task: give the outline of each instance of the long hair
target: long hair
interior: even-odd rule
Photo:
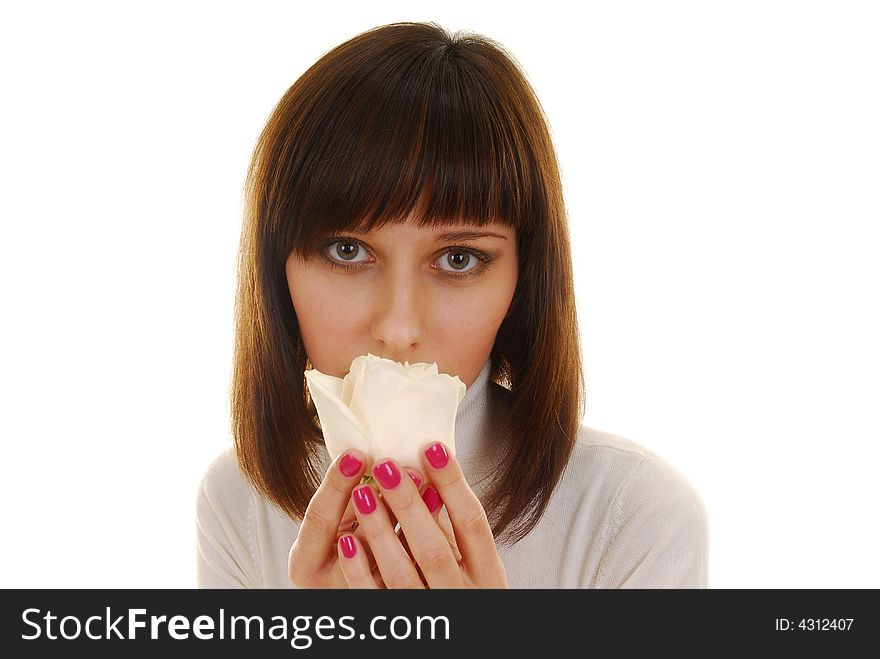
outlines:
[[[323,476],[315,467],[323,438],[304,380],[307,358],[286,280],[285,263],[293,253],[305,260],[326,236],[354,228],[365,230],[407,218],[416,209],[419,227],[439,227],[462,221],[480,225],[498,221],[516,230],[519,278],[509,312],[499,328],[491,354],[491,380],[510,390],[498,436],[507,438],[504,458],[482,500],[497,542],[517,542],[537,524],[569,459],[583,414],[584,390],[568,229],[557,159],[543,110],[517,61],[493,40],[468,32],[451,35],[435,23],[396,23],[367,30],[327,52],[290,87],[274,108],[257,142],[247,174],[235,308],[235,349],[230,393],[232,432],[241,471],[261,494],[294,519],[301,519]]]

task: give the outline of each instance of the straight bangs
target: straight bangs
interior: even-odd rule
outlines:
[[[453,45],[441,40],[428,28],[420,41],[411,28],[394,30],[386,27],[381,45],[368,33],[333,50],[313,65],[280,102],[276,115],[289,120],[284,126],[269,125],[260,146],[263,181],[256,183],[271,208],[265,217],[278,223],[275,229],[278,246],[304,260],[329,236],[353,229],[364,231],[413,217],[420,227],[439,227],[459,223],[479,225],[497,221],[526,236],[546,205],[541,184],[543,164],[538,161],[540,133],[528,131],[533,107],[523,101],[519,73],[501,59],[483,56],[483,45],[465,38]],[[276,131],[283,131],[289,139],[277,140]]]

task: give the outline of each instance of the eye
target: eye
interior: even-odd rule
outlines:
[[[454,245],[447,248],[433,263],[445,263],[449,265],[450,269],[440,266],[436,267],[446,277],[452,279],[463,279],[484,274],[493,258],[475,248],[465,245]],[[355,260],[361,251],[368,253],[356,239],[337,237],[323,244],[319,251],[330,267],[344,270],[353,271],[364,269],[369,266],[369,260]],[[467,269],[472,263],[481,265]]]
[[[325,245],[324,249],[335,245],[335,249],[331,250],[334,255],[346,263],[357,264],[364,263],[364,261],[357,261],[353,259],[362,251],[360,244],[356,241],[348,239],[339,239]]]
[[[454,275],[468,275],[480,268],[481,259],[477,256],[476,252],[460,247],[454,247],[447,250],[438,260],[442,264],[447,264],[453,269],[449,270],[441,269]],[[470,265],[475,266],[467,269]]]

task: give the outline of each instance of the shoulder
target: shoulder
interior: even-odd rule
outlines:
[[[703,499],[690,479],[653,450],[622,436],[582,426],[568,467],[578,475],[583,488],[601,488],[607,511],[603,532],[605,551],[598,579],[610,576],[617,587],[672,585],[698,587],[707,587],[708,517]],[[648,567],[652,561],[656,565],[652,572]]]
[[[678,503],[686,507],[702,505],[702,501],[691,480],[654,450],[623,436],[581,425],[568,468],[582,475],[588,472],[594,479],[598,476],[603,477],[613,489],[618,503],[625,499],[641,499],[660,502]]]
[[[226,509],[241,509],[250,506],[252,502],[253,488],[248,484],[239,468],[234,449],[231,447],[224,450],[212,460],[202,474],[198,490],[198,497],[200,501],[210,505]]]
[[[658,460],[659,456],[640,444],[620,435],[595,429],[582,424],[579,428],[575,443],[563,476],[563,482],[569,493],[597,496],[608,505],[619,495],[621,488],[645,460]],[[674,477],[673,473],[668,473],[661,480]]]
[[[254,536],[255,498],[256,494],[239,469],[234,449],[230,447],[213,459],[202,474],[196,494],[198,581],[199,587],[254,587],[260,583],[260,564]]]

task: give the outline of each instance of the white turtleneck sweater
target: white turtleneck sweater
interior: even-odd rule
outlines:
[[[688,479],[653,452],[625,438],[581,425],[571,458],[538,525],[515,545],[498,547],[511,588],[708,588],[708,519],[703,500]],[[288,555],[299,525],[258,493],[241,476],[232,446],[220,454],[207,468],[197,491],[197,585],[202,588],[296,588],[288,576]],[[459,406],[455,426],[456,455],[472,488],[479,495],[483,492],[481,475],[491,469],[490,431],[505,389],[488,379],[492,361],[488,359]],[[325,450],[322,473],[331,462]]]

